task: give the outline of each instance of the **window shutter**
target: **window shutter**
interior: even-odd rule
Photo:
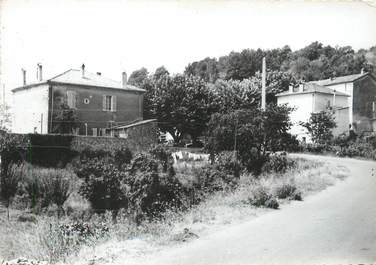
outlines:
[[[103,111],[106,111],[106,95],[103,95]]]
[[[68,91],[66,92],[67,96],[67,105],[70,107],[72,107],[72,91]]]
[[[117,97],[116,96],[112,96],[112,100],[111,104],[112,102],[111,110],[115,112],[117,109]]]
[[[97,128],[93,128],[92,131],[93,129],[93,136],[95,136],[96,138],[97,134]]]
[[[78,94],[75,90],[73,93],[73,108],[77,108],[78,96]]]

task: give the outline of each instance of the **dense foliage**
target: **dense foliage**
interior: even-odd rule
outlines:
[[[290,138],[288,131],[291,125],[289,115],[291,108],[284,106],[278,106],[270,105],[265,111],[255,108],[247,110],[240,110],[227,114],[217,114],[213,115],[209,123],[207,147],[206,147],[212,156],[217,154],[222,151],[227,151],[236,150],[239,156],[240,161],[249,171],[260,172],[262,166],[267,160],[268,152],[273,151],[277,151],[285,148],[286,139]]]
[[[59,103],[55,108],[53,115],[53,124],[52,131],[53,133],[66,134],[74,134],[76,129],[79,127],[80,122],[78,118],[77,114],[74,109],[70,108],[67,104],[63,103]]]
[[[287,90],[290,84],[294,85],[299,82],[323,79],[339,76],[360,73],[362,69],[369,71],[376,69],[376,47],[365,50],[354,51],[350,46],[340,47],[326,46],[318,42],[314,42],[298,51],[293,51],[287,46],[280,48],[268,50],[258,50],[246,49],[240,52],[233,51],[228,56],[223,56],[218,59],[208,57],[200,61],[190,63],[185,69],[184,74],[170,75],[165,67],[159,67],[154,74],[149,74],[146,68],[142,68],[132,73],[129,82],[146,90],[144,101],[144,118],[157,118],[160,130],[171,134],[176,145],[180,143],[184,137],[188,136],[194,144],[203,133],[212,114],[217,113],[228,113],[240,109],[247,109],[260,105],[261,77],[261,71],[262,58],[266,56],[267,66],[266,84],[267,96],[267,104],[276,103],[276,94]]]
[[[270,71],[282,71],[291,74],[295,79],[308,81],[329,78],[335,76],[339,76],[359,73],[363,67],[366,71],[371,71],[375,68],[376,62],[376,46],[366,50],[355,51],[349,46],[337,47],[326,46],[318,42],[314,42],[297,51],[292,51],[289,46],[270,50],[252,49],[245,49],[240,52],[232,52],[228,55],[218,58],[206,58],[200,61],[190,63],[185,70],[185,74],[198,76],[206,81],[214,83],[217,79],[236,80],[241,80],[253,77],[257,71],[260,71],[262,59],[265,55],[267,63],[267,66]]]
[[[332,113],[326,111],[322,111],[318,113],[311,113],[311,115],[308,122],[301,122],[301,125],[306,128],[311,137],[312,141],[317,144],[327,144],[333,138],[332,129],[336,127],[336,123]]]

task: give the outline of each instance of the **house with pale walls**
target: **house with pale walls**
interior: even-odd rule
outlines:
[[[331,90],[347,94],[349,97],[347,97],[349,109],[349,123],[353,129],[358,135],[376,133],[376,78],[374,74],[365,72],[363,70],[358,74],[336,77],[324,80],[312,81],[310,83],[319,85],[331,89]]]
[[[348,99],[350,96],[344,93],[335,91],[329,88],[312,83],[304,83],[296,87],[290,86],[289,91],[283,92],[276,95],[278,104],[281,105],[286,104],[294,109],[290,115],[290,118],[293,124],[290,130],[290,133],[297,136],[298,140],[310,142],[310,137],[307,131],[300,123],[308,121],[312,113],[318,113],[325,110],[331,111],[333,113],[337,126],[333,131],[333,135],[337,136],[348,131],[349,119],[349,112]]]
[[[36,133],[43,134],[54,133],[55,124],[54,115],[58,111],[58,106],[64,103],[74,110],[78,118],[79,123],[74,133],[78,135],[97,136],[121,136],[126,137],[126,129],[130,129],[133,126],[143,126],[152,120],[143,121],[143,99],[145,91],[137,87],[127,84],[127,77],[125,72],[122,73],[122,81],[120,82],[103,77],[100,72],[95,73],[91,73],[85,70],[85,65],[82,65],[81,70],[71,69],[49,79],[44,80],[42,77],[42,66],[38,64],[37,79],[35,82],[28,83],[26,79],[26,71],[22,69],[23,77],[23,81],[22,86],[13,89],[13,133]],[[118,133],[120,128],[123,134]]]

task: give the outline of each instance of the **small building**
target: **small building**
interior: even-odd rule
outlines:
[[[120,125],[127,125],[143,120],[143,99],[145,90],[139,88],[128,84],[125,71],[122,74],[122,81],[120,82],[103,77],[101,73],[92,73],[85,71],[85,67],[83,64],[80,70],[71,69],[47,80],[42,80],[42,66],[38,65],[38,80],[33,83],[26,83],[26,71],[23,70],[23,85],[12,90],[13,94],[13,132],[18,133],[37,133],[41,134],[56,133],[55,129],[56,125],[55,114],[60,111],[59,107],[63,104],[67,105],[71,111],[73,110],[78,119],[78,123],[75,127],[73,133],[78,135],[101,136],[113,136],[114,130],[110,129]]]
[[[333,131],[333,135],[336,136],[348,132],[349,126],[349,110],[348,101],[349,95],[341,92],[338,92],[329,88],[312,83],[307,83],[303,84],[300,84],[299,87],[294,87],[290,86],[289,91],[277,94],[277,101],[279,105],[286,104],[294,109],[290,117],[293,124],[290,133],[297,136],[298,140],[303,141],[311,141],[307,131],[300,123],[308,121],[312,113],[318,113],[322,111],[330,111],[333,113],[337,126]]]
[[[312,81],[310,83],[316,84],[348,95],[349,117],[349,123],[357,134],[371,133],[376,131],[376,78],[374,74],[362,71],[358,74],[336,77],[324,80]]]

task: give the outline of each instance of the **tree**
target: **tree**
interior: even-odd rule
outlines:
[[[155,107],[155,113],[159,123],[159,128],[164,132],[170,132],[176,144],[180,142],[184,134],[189,134],[194,142],[201,136],[206,127],[206,123],[209,121],[210,117],[214,110],[212,105],[213,97],[211,92],[204,81],[198,77],[182,75],[177,75],[172,77],[165,75],[162,79],[156,80],[155,87],[156,88],[154,101]]]
[[[218,78],[219,71],[218,70],[218,63],[216,59],[207,57],[203,60],[189,64],[185,69],[184,74],[197,76],[206,81],[207,82],[214,83]]]
[[[265,163],[269,151],[285,150],[287,143],[287,139],[291,139],[288,131],[291,126],[289,115],[292,109],[286,106],[269,105],[265,111],[255,108],[239,110],[225,114],[214,114],[209,122],[207,135],[208,139],[206,147],[212,157],[222,151],[236,151],[242,164],[249,170],[259,173],[263,164]]]
[[[167,69],[163,66],[158,67],[155,71],[154,76],[153,74],[153,78],[158,80],[159,79],[163,77],[165,75],[169,75],[169,73]]]
[[[329,113],[331,112],[322,111],[318,113],[311,113],[311,115],[308,122],[301,122],[300,125],[307,129],[310,135],[313,142],[317,144],[325,144],[329,142],[333,137],[332,133],[332,129],[336,127],[336,123],[333,114]]]
[[[75,131],[79,126],[79,120],[76,113],[74,109],[70,108],[66,103],[59,103],[61,104],[57,105],[56,109],[53,114],[53,126],[52,131],[53,133],[66,134],[73,134]]]
[[[132,85],[142,87],[144,81],[147,79],[148,75],[148,70],[144,67],[141,68],[132,72],[130,76],[129,75],[128,83]]]
[[[0,130],[7,131],[8,131],[11,125],[11,118],[10,107],[6,104],[0,104]]]
[[[230,112],[239,109],[248,109],[254,106],[260,105],[261,97],[262,77],[260,72],[256,72],[255,76],[241,81],[237,80],[224,80],[218,79],[215,84],[211,88],[215,97],[215,103],[218,110],[222,113]],[[289,85],[296,83],[296,81],[291,74],[279,71],[268,71],[266,78],[266,97],[267,103],[276,103],[276,99],[275,94],[288,90]]]

